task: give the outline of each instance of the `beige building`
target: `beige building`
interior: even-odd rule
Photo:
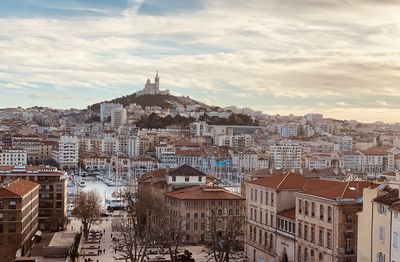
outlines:
[[[25,255],[26,251],[31,247],[31,240],[37,231],[38,227],[38,214],[39,192],[39,185],[30,181],[19,179],[0,186],[0,249],[8,247],[9,248],[21,249],[21,254]]]
[[[358,213],[358,227],[366,230],[360,230],[358,234],[357,262],[369,261],[386,262],[398,261],[398,235],[399,231],[398,220],[394,220],[396,213],[398,217],[397,207],[400,200],[398,190],[395,190],[388,187],[381,186],[374,188],[368,188],[364,189],[364,198],[362,211]]]
[[[172,221],[172,225],[177,227],[181,226],[183,233],[183,239],[186,244],[196,244],[208,242],[211,238],[210,223],[217,223],[217,229],[223,230],[231,218],[236,217],[240,218],[244,216],[245,212],[245,198],[241,196],[228,191],[222,187],[205,185],[199,185],[175,190],[165,194],[166,202]]]
[[[296,199],[296,226],[297,231],[296,236],[297,243],[296,252],[296,261],[324,261],[347,262],[355,262],[357,259],[357,235],[358,231],[357,214],[362,208],[362,203],[363,189],[369,187],[372,183],[365,181],[353,181],[351,182],[337,182],[327,187],[320,187],[295,193]]]
[[[65,173],[57,170],[57,168],[49,166],[27,166],[23,167],[5,166],[0,166],[0,182],[9,182],[15,179],[20,178],[36,183],[40,185],[39,194],[39,228],[42,230],[57,230],[64,227],[67,211],[67,182],[65,178]]]

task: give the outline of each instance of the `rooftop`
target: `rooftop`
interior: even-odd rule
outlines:
[[[169,197],[176,198],[182,200],[245,200],[245,198],[239,195],[233,193],[223,188],[218,186],[200,185],[201,186],[196,186],[179,189],[166,193],[166,196]]]
[[[20,179],[18,179],[10,183],[4,185],[0,187],[0,197],[19,197],[23,197],[39,186],[39,185],[35,183],[28,180]]]

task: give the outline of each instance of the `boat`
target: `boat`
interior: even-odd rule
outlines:
[[[86,185],[86,181],[82,180],[79,181],[79,186],[81,187],[85,187]]]

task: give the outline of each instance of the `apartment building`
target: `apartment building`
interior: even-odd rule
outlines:
[[[183,241],[187,244],[199,244],[211,241],[211,232],[210,228],[211,223],[216,223],[217,230],[223,230],[231,219],[238,218],[237,222],[244,217],[245,211],[245,198],[241,196],[228,191],[222,187],[206,185],[198,185],[174,190],[165,194],[167,207],[172,220],[172,225],[178,227],[182,227]]]
[[[232,161],[232,168],[239,171],[240,172],[246,172],[254,170],[258,167],[258,160],[257,153],[253,150],[247,149],[249,150],[243,150],[233,149],[229,151]]]
[[[287,123],[289,124],[284,124],[278,125],[278,132],[280,136],[285,138],[290,137],[294,137],[298,136],[299,132],[299,125],[295,123]]]
[[[31,240],[38,228],[38,216],[39,194],[39,184],[26,180],[18,179],[11,182],[0,185],[0,249],[3,247],[14,247],[17,249],[21,249],[21,254],[25,255],[26,251],[31,247]]]
[[[124,108],[115,108],[111,109],[111,125],[116,128],[126,124],[127,122],[127,110]]]
[[[11,139],[11,148],[25,149],[27,153],[27,162],[30,164],[39,164],[41,161],[40,154],[40,150],[41,146],[40,139],[38,136],[12,136]]]
[[[14,149],[11,148],[7,149],[2,149],[0,152],[0,166],[17,165],[26,165],[27,163],[27,151],[24,149]]]
[[[364,229],[359,231],[358,237],[357,262],[368,261],[375,261],[380,262],[391,261],[389,262],[399,261],[399,224],[399,207],[400,200],[399,195],[399,191],[383,185],[376,187],[364,189],[364,198],[362,211],[359,212],[358,217],[358,227]]]
[[[40,185],[39,192],[39,229],[44,230],[57,230],[64,227],[67,210],[67,182],[65,178],[65,173],[57,170],[57,168],[49,166],[0,166],[0,182],[6,183],[19,178],[27,180],[36,183]]]
[[[100,121],[103,123],[109,121],[109,118],[111,118],[111,113],[112,109],[120,109],[124,107],[120,104],[108,103],[103,103],[101,104],[100,105]]]
[[[295,257],[297,262],[308,261],[324,261],[353,262],[357,262],[357,237],[358,233],[357,216],[357,212],[362,211],[362,203],[363,189],[371,186],[371,183],[366,181],[353,181],[351,182],[337,182],[327,187],[320,187],[297,192],[294,194],[296,198],[296,242],[297,244]]]
[[[289,141],[282,141],[271,147],[271,150],[273,154],[273,164],[275,169],[281,170],[285,170],[300,169],[301,167],[301,154],[302,156],[301,146],[297,143]]]
[[[78,167],[79,155],[79,139],[75,136],[61,136],[58,145],[58,149],[54,151],[53,152],[53,157],[57,162],[60,166],[61,169],[65,169]]]

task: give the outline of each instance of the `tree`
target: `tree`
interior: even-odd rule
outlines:
[[[246,258],[243,252],[244,248],[244,232],[245,218],[242,214],[241,216],[230,216],[222,218],[215,216],[210,217],[209,228],[209,232],[211,239],[210,249],[206,251],[207,255],[208,261],[223,262],[227,262],[231,260],[236,261],[245,261]]]
[[[116,258],[132,262],[138,262],[145,261],[149,245],[161,246],[167,249],[172,262],[180,262],[178,248],[181,242],[181,219],[172,223],[172,220],[167,211],[163,197],[153,195],[152,193],[144,189],[139,189],[137,193],[128,195],[128,201],[127,214],[121,222],[119,227],[120,237],[118,249],[120,257]]]
[[[73,211],[73,215],[80,219],[83,227],[83,234],[86,240],[87,240],[92,225],[96,223],[101,221],[101,199],[99,195],[93,191],[87,192],[79,192],[76,196],[74,201],[75,207]]]

